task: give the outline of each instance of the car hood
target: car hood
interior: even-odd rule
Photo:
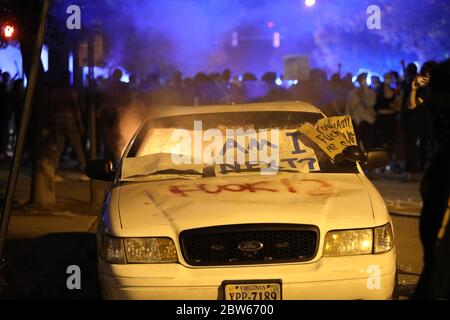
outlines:
[[[280,223],[311,224],[319,226],[323,229],[354,228],[373,226],[374,218],[369,194],[360,178],[357,174],[327,174],[323,173],[305,174],[280,174],[272,176],[244,176],[204,178],[193,180],[178,179],[147,182],[124,183],[113,192],[118,192],[118,207],[122,229],[137,229],[145,233],[156,234],[163,226],[171,228],[175,232],[193,228],[222,225],[256,223]]]

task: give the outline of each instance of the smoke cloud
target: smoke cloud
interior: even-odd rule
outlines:
[[[366,68],[381,73],[390,68],[399,69],[399,59],[422,62],[426,59],[443,60],[450,53],[450,43],[446,40],[449,33],[450,4],[444,0],[318,0],[314,7],[306,7],[303,0],[105,0],[88,2],[82,12],[84,18],[102,20],[107,43],[109,65],[119,65],[141,77],[150,72],[157,71],[164,75],[177,70],[191,76],[200,71],[207,72],[220,71],[226,67],[230,68],[235,75],[248,71],[260,75],[267,71],[283,72],[283,55],[298,54],[311,56],[311,66],[320,67],[332,72],[336,70],[337,63],[342,63],[343,71],[357,72],[359,68]],[[377,4],[381,10],[381,30],[370,30],[366,28],[367,6]],[[274,31],[281,34],[281,44],[278,49],[272,46]],[[232,47],[231,41],[233,31],[238,33],[238,47]],[[90,3],[100,3],[96,7]]]

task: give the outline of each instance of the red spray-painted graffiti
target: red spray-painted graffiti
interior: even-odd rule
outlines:
[[[308,189],[306,193],[312,196],[324,196],[324,197],[333,195],[335,192],[334,188],[332,185],[325,181],[317,179],[302,179],[304,180],[300,180],[299,185],[303,184],[307,182],[312,182],[316,184],[316,188]],[[282,184],[286,186],[288,192],[293,193],[298,193],[296,187],[291,184],[291,180],[287,179],[281,179]]]
[[[192,186],[170,186],[169,189],[173,194],[180,196],[187,196],[187,193],[192,192],[198,191],[202,191],[209,194],[215,194],[223,192],[221,191],[237,192],[241,192],[246,191],[254,193],[254,192],[261,191],[274,192],[278,192],[278,190],[270,188],[265,188],[258,186],[261,184],[266,183],[266,181],[259,181],[261,182],[238,184],[233,184],[217,185],[209,187],[205,184],[199,184]]]
[[[251,183],[234,184],[212,185],[202,184],[198,184],[190,186],[183,185],[175,186],[169,186],[169,191],[173,194],[178,196],[187,197],[190,192],[203,192],[209,194],[216,194],[227,191],[228,192],[248,192],[252,193],[259,192],[278,192],[283,191],[278,188],[274,188],[272,182],[271,187],[261,186],[261,185],[269,183],[269,181],[261,181],[257,182]],[[281,183],[289,193],[299,193],[298,187],[307,183],[313,183],[315,186],[306,190],[306,193],[311,196],[326,197],[334,194],[334,187],[326,181],[315,179],[307,179],[301,180],[295,187],[289,179],[281,179]]]

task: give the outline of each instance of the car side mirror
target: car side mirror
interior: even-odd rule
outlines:
[[[87,162],[86,169],[85,171],[87,176],[92,179],[96,180],[109,181],[113,181],[116,173],[112,161],[108,160],[101,159],[92,160]]]
[[[390,155],[388,151],[384,149],[370,149],[366,154],[367,159],[366,163],[361,163],[361,167],[366,170],[370,170],[385,167],[389,164],[390,159]]]
[[[345,160],[353,162],[358,162],[363,163],[367,162],[367,158],[365,153],[363,152],[359,146],[351,145],[353,146],[348,146],[342,151],[342,155]]]

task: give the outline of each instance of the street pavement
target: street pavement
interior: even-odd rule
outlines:
[[[6,255],[11,266],[10,271],[8,291],[6,298],[76,299],[100,299],[96,271],[96,240],[95,233],[100,206],[98,202],[106,185],[96,182],[95,187],[97,195],[96,204],[90,204],[90,181],[81,181],[79,173],[63,171],[63,181],[56,182],[57,206],[51,210],[38,209],[25,205],[29,195],[30,176],[28,170],[21,170],[15,200],[15,209],[10,221],[6,246]],[[392,216],[397,246],[399,282],[399,288],[401,299],[409,298],[413,292],[422,268],[422,249],[419,236],[418,227],[421,205],[418,182],[402,182],[399,176],[385,176],[373,182],[383,197]],[[66,285],[67,269],[69,265],[78,265],[82,272],[82,290],[68,290]],[[7,170],[0,166],[0,194],[3,195],[7,179]]]
[[[385,176],[381,179],[372,181],[382,196],[391,215],[393,221],[397,252],[397,266],[399,282],[399,291],[402,298],[410,297],[413,293],[423,267],[423,252],[419,232],[419,220],[422,203],[419,191],[419,182],[403,182],[403,177],[394,175],[392,176]]]
[[[95,234],[100,206],[98,200],[102,195],[105,185],[97,181],[94,186],[98,195],[94,204],[90,204],[90,181],[80,181],[80,173],[69,171],[63,171],[64,180],[56,183],[57,204],[53,209],[44,210],[26,204],[29,198],[30,174],[28,169],[21,169],[14,201],[14,210],[10,220],[5,251],[5,255],[10,266],[8,276],[8,285],[5,299],[100,299],[96,269],[96,238]],[[68,276],[67,268],[72,265],[78,265],[81,270],[81,290],[68,290],[66,284]],[[0,166],[0,198],[3,198],[8,174],[5,166]]]

